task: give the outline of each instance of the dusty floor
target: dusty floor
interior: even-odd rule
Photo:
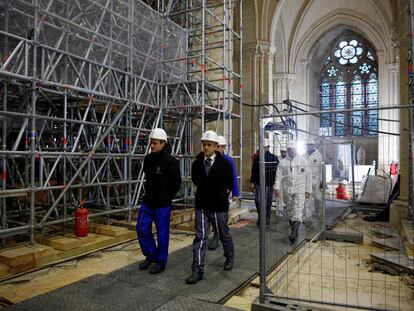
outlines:
[[[268,279],[268,285],[276,295],[297,299],[306,299],[395,310],[412,310],[414,300],[413,279],[406,276],[394,276],[378,271],[372,271],[369,253],[385,251],[372,245],[371,239],[375,237],[372,231],[396,229],[382,223],[367,223],[359,217],[350,217],[336,226],[334,231],[342,231],[354,233],[361,232],[364,236],[364,243],[360,245],[327,241],[319,241],[315,243],[306,243],[295,253],[291,255],[277,267]],[[98,273],[107,273],[143,259],[139,246],[137,241],[131,241],[79,259],[66,262],[25,275],[0,284],[0,296],[2,300],[15,303],[50,291]],[[226,306],[244,310],[250,310],[252,301],[258,296],[259,292],[257,285],[252,285],[227,301]],[[171,233],[170,253],[192,243],[193,233],[176,231]],[[351,310],[352,308],[328,307],[333,310]]]
[[[0,284],[0,296],[2,301],[16,303],[67,285],[98,273],[104,274],[142,260],[144,259],[137,241],[131,241],[81,258],[69,261],[12,279],[4,282]],[[193,233],[179,232],[172,232],[170,238],[170,244],[169,251],[172,252],[191,244],[194,237]]]
[[[369,254],[385,252],[384,249],[373,246],[371,242],[371,238],[379,238],[372,233],[379,230],[397,230],[385,223],[369,223],[364,221],[359,217],[352,217],[338,224],[333,230],[352,233],[361,232],[364,236],[364,243],[360,245],[356,244],[327,241],[319,241],[315,243],[306,243],[296,252],[283,261],[270,276],[267,283],[272,292],[278,296],[306,300],[321,301],[339,304],[353,305],[362,307],[392,310],[413,310],[414,296],[413,278],[406,275],[398,276],[391,275],[377,270],[373,271]],[[250,310],[250,304],[259,294],[257,286],[251,286],[227,302],[226,306],[238,308],[242,310]],[[334,310],[350,310],[354,308],[335,307],[326,305],[323,307]]]

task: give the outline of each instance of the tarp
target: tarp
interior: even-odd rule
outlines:
[[[392,184],[390,179],[391,178],[377,175],[366,175],[362,177],[361,186],[361,191],[358,197],[358,202],[365,203],[385,204],[388,202],[390,193],[392,189]]]

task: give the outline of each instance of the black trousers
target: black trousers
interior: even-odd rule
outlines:
[[[266,220],[266,224],[270,223],[271,214],[271,210],[273,195],[273,187],[271,186],[265,186],[265,194]],[[260,185],[255,184],[255,201],[256,209],[258,214],[258,218],[260,221],[260,199],[261,189]]]
[[[223,246],[224,252],[224,257],[229,258],[234,258],[234,246],[228,225],[228,212],[213,212],[197,209],[195,211],[195,234],[196,236],[193,242],[193,259],[192,270],[196,272],[204,272],[207,242],[210,232],[210,225],[214,225],[217,229],[218,238],[219,238]]]

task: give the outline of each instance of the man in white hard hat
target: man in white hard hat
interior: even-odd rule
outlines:
[[[233,188],[233,172],[230,163],[216,150],[218,143],[218,136],[214,131],[208,130],[202,136],[203,151],[198,154],[192,165],[192,180],[197,188],[195,198],[195,238],[193,242],[193,252],[192,275],[186,279],[186,284],[194,284],[203,279],[206,252],[208,239],[210,232],[210,224],[214,222],[217,229],[218,235],[223,247],[226,260],[224,264],[224,270],[230,270],[233,268],[234,252],[234,247],[228,224],[228,218],[229,202],[228,197]]]
[[[311,207],[314,206],[318,218],[319,224],[322,224],[323,211],[322,208],[322,187],[323,183],[322,178],[322,154],[317,150],[315,141],[309,139],[306,143],[307,150],[304,156],[308,161],[309,167],[311,172],[311,176],[312,190],[311,197],[305,203],[305,221],[308,225],[312,223],[312,212]]]
[[[142,251],[146,258],[139,266],[140,270],[145,270],[149,268],[151,264],[155,262],[155,264],[150,270],[150,274],[156,274],[165,270],[167,264],[169,239],[170,219],[172,200],[180,188],[181,182],[181,176],[178,161],[171,154],[171,149],[168,143],[166,132],[160,128],[154,128],[149,135],[151,152],[144,158],[145,188],[145,193],[142,204],[139,211],[136,228],[139,242]],[[157,244],[155,241],[152,231],[152,225],[154,221],[157,231]]]
[[[265,185],[261,188],[260,181],[259,163],[260,157],[258,156],[255,157],[253,162],[250,181],[250,190],[255,193],[255,203],[258,215],[258,219],[256,224],[259,225],[260,215],[260,192],[263,187],[265,192],[266,202],[265,204],[266,208],[266,229],[268,229],[270,225],[271,212],[271,208],[273,195],[273,187],[275,180],[276,172],[279,163],[278,159],[275,155],[270,152],[271,145],[268,139],[264,139],[265,161]]]
[[[311,174],[309,169],[307,160],[302,156],[297,154],[297,150],[294,141],[289,141],[287,147],[287,156],[281,164],[277,171],[275,184],[274,187],[276,197],[280,198],[281,194],[282,182],[283,182],[284,189],[283,198],[289,220],[290,228],[291,228],[290,243],[293,244],[297,241],[299,228],[303,218],[303,212],[305,200],[310,197],[312,187],[311,184]]]
[[[233,183],[232,198],[233,202],[237,201],[237,200],[239,196],[238,179],[235,165],[234,160],[230,156],[225,153],[225,149],[227,145],[227,142],[224,136],[219,135],[218,138],[218,144],[216,150],[223,155],[224,158],[231,164],[233,173]],[[217,229],[214,222],[213,221],[212,227],[213,225],[214,236],[213,234],[213,239],[209,241],[208,248],[210,250],[214,250],[218,247],[219,237],[217,231]]]

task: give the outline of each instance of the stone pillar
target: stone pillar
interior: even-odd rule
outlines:
[[[400,96],[402,104],[409,104],[408,71],[408,53],[409,47],[407,34],[409,33],[408,24],[408,1],[404,1],[400,0],[399,3],[398,16],[400,40],[399,39],[400,57]],[[407,130],[410,126],[408,109],[401,109],[400,112],[400,165],[399,163],[401,176],[400,185],[400,199],[408,200],[409,186],[409,151],[408,147],[409,143],[409,133]]]
[[[379,96],[384,97],[379,100],[379,106],[398,106],[400,101],[399,98],[399,63],[392,63],[384,66],[385,74],[381,76],[386,80],[379,83]],[[393,159],[399,159],[399,136],[378,133],[378,169],[388,171],[389,165]],[[398,110],[394,109],[395,110],[379,110],[379,122],[378,127],[379,131],[398,134],[400,132],[399,125],[400,116]]]
[[[243,109],[243,161],[243,171],[242,190],[248,191],[249,180],[251,172],[252,156],[258,147],[258,134],[259,130],[258,113],[258,108],[259,100],[263,103],[269,103],[269,96],[271,80],[272,66],[270,48],[270,43],[257,41],[253,43],[244,44],[243,49],[243,78],[244,82],[243,99],[244,103],[255,106],[244,106]]]
[[[292,98],[297,98],[297,100],[308,105],[312,102],[311,101],[308,84],[310,80],[309,73],[309,60],[300,60],[299,63],[299,75],[298,80],[295,86],[296,86],[297,90],[296,95]],[[294,117],[298,128],[309,132],[309,120],[310,116],[301,115],[301,116]],[[302,132],[298,131],[298,140],[306,140],[308,135]],[[309,106],[304,105],[296,104],[298,108],[304,109],[305,110],[309,110]]]
[[[288,98],[292,91],[292,85],[295,79],[296,79],[296,75],[287,73],[277,73],[273,74],[273,94],[274,102],[277,103],[282,103],[282,101]]]

